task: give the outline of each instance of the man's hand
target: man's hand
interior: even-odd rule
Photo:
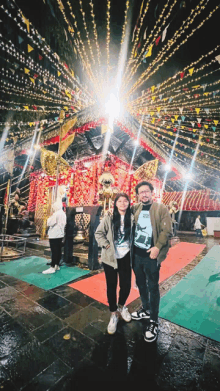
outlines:
[[[148,254],[150,251],[150,258],[152,259],[156,259],[159,253],[159,249],[157,247],[154,247],[150,248],[148,251],[147,249]]]

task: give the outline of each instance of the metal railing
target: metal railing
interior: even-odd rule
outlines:
[[[24,255],[26,250],[26,246],[27,238],[25,238],[17,236],[4,234],[0,234],[0,247],[1,245],[0,254],[0,262],[2,262],[5,260],[15,259],[20,257]]]

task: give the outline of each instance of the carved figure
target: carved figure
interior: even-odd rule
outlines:
[[[116,187],[112,187],[113,184],[114,186],[115,181],[113,175],[109,172],[104,172],[100,177],[98,182],[102,185],[102,189],[98,192],[99,196],[99,204],[103,206],[103,213],[105,216],[105,212],[110,210],[112,206],[112,202],[113,202],[118,192],[118,190]]]

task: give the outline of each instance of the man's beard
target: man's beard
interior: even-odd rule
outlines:
[[[145,205],[147,205],[153,203],[149,200],[147,202],[143,202],[143,201],[141,202]]]

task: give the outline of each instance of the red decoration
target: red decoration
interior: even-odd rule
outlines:
[[[160,36],[156,39],[155,44],[156,42],[156,47],[158,45],[161,38],[161,36]]]

